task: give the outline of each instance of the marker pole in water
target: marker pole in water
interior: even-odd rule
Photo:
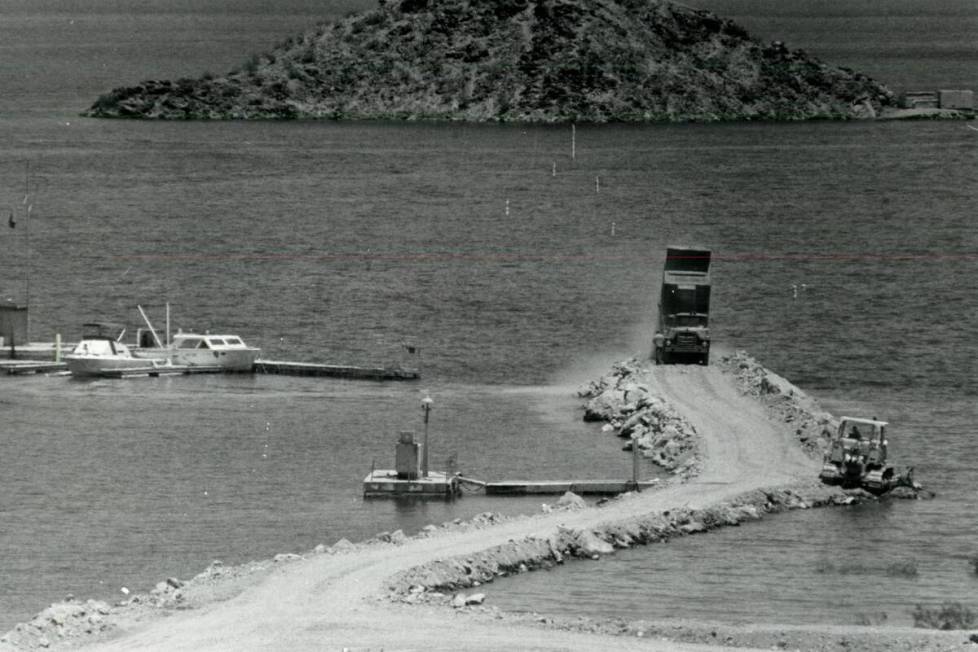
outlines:
[[[61,358],[61,337],[60,333],[56,333],[55,338],[55,343],[54,362],[60,362]]]
[[[510,200],[507,199],[505,203],[505,215],[510,215]]]
[[[611,235],[614,236],[615,236],[616,230],[616,224],[617,223],[613,222],[611,224]]]
[[[595,180],[595,187],[596,193],[600,193],[600,177],[596,175]]]
[[[576,125],[572,123],[572,160],[576,161]]]
[[[555,177],[557,172],[557,166],[556,161],[553,161],[552,168],[552,176]]]

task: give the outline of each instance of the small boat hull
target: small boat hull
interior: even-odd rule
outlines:
[[[260,351],[258,348],[250,348],[219,350],[172,350],[172,360],[174,365],[197,366],[205,366],[209,367],[218,366],[227,371],[249,372],[253,371],[254,365]]]
[[[73,376],[84,377],[96,377],[130,371],[144,370],[150,367],[160,366],[161,361],[157,359],[147,359],[127,357],[116,357],[81,355],[67,354],[65,358],[65,363]]]
[[[99,335],[84,338],[71,353],[63,356],[67,367],[73,376],[84,377],[95,377],[112,374],[116,375],[132,370],[142,370],[155,367],[165,362],[158,356],[142,358],[135,357],[127,346],[109,337]]]

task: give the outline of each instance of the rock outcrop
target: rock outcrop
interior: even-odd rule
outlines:
[[[377,8],[329,23],[295,37],[226,74],[175,80],[153,80],[114,90],[98,99],[85,115],[96,117],[176,119],[291,119],[296,118],[500,121],[516,122],[703,121],[753,119],[870,118],[894,103],[892,92],[870,78],[847,69],[831,66],[779,42],[763,45],[731,20],[661,0],[382,0]]]

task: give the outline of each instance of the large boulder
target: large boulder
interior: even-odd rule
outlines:
[[[576,510],[587,508],[587,504],[585,500],[576,494],[570,491],[566,491],[557,502],[557,507],[561,509]]]

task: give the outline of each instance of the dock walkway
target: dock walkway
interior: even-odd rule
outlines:
[[[378,380],[416,380],[420,378],[419,370],[396,367],[366,367],[312,363],[263,360],[255,360],[254,371],[258,373],[305,376],[323,376],[355,379]]]
[[[67,371],[67,365],[63,362],[32,360],[10,360],[8,361],[0,361],[0,369],[10,375],[22,375],[42,373],[50,373]]]
[[[562,494],[569,491],[579,495],[613,495],[636,490],[649,489],[655,487],[659,484],[658,480],[645,481],[601,480],[578,480],[576,481],[511,481],[489,482],[485,484],[485,494],[491,495]]]
[[[359,380],[402,381],[418,380],[421,376],[419,369],[402,367],[372,367],[288,361],[278,361],[258,359],[247,372],[266,374],[317,377],[330,377]],[[12,350],[0,349],[0,371],[12,375],[23,375],[35,373],[50,373],[68,371],[64,361],[54,361],[56,351],[52,344],[32,343]],[[105,377],[184,375],[206,373],[239,372],[215,366],[195,366],[163,365],[121,370],[112,370],[99,374]],[[61,353],[72,350],[63,347]]]

